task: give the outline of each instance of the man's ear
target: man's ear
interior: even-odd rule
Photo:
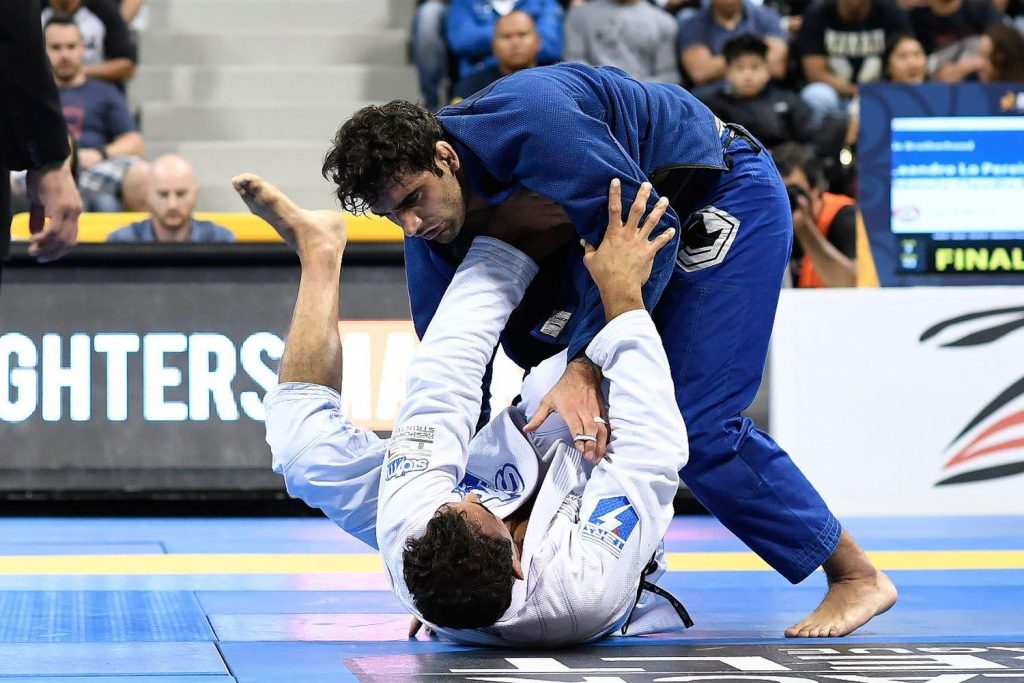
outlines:
[[[456,173],[460,168],[460,160],[456,151],[448,142],[441,140],[435,144],[435,157],[439,165],[443,163],[447,165],[452,173]]]
[[[520,560],[517,553],[513,559],[513,573],[515,577],[519,580],[524,580],[524,575],[522,569]]]

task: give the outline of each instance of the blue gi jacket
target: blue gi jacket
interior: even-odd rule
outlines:
[[[562,205],[580,236],[592,244],[599,244],[607,225],[607,195],[611,179],[621,178],[623,207],[629,208],[642,183],[669,169],[726,169],[726,163],[713,113],[681,87],[675,85],[639,82],[620,70],[567,63],[522,71],[500,80],[470,98],[442,110],[438,117],[460,158],[472,188],[489,203],[498,204],[523,187]],[[556,351],[549,344],[569,347],[570,359],[581,353],[605,323],[599,292],[582,263],[582,248],[573,244],[559,273],[543,271],[531,289],[544,289],[518,326],[512,323],[501,339],[506,352],[516,363],[528,368]],[[450,248],[417,238],[405,239],[406,267],[413,319],[418,334],[422,337],[458,264],[454,263]],[[674,267],[681,225],[677,210],[685,216],[698,207],[673,207],[666,213],[654,234],[674,226],[678,230],[672,244],[657,255],[651,278],[643,289],[645,303],[651,311],[667,284]],[[653,192],[648,207],[659,198]]]

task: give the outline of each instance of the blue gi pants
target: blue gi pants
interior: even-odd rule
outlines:
[[[728,528],[792,583],[800,582],[834,552],[841,527],[815,489],[778,444],[739,414],[750,405],[761,381],[782,280],[790,256],[793,234],[788,195],[770,155],[752,140],[734,136],[726,149],[733,166],[719,177],[699,206],[711,206],[738,221],[732,240],[719,263],[700,268],[701,257],[690,258],[689,273],[679,262],[652,316],[661,332],[675,384],[677,400],[686,423],[690,445],[690,461],[679,474],[696,497]],[[730,224],[712,216],[708,232]],[[683,216],[683,241],[690,223]]]

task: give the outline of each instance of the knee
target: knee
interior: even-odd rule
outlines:
[[[832,86],[822,82],[816,82],[806,85],[801,92],[801,97],[812,110],[814,118],[816,124],[820,124],[828,115],[841,109],[841,99],[838,93]]]
[[[448,5],[440,0],[428,0],[417,8],[414,17],[414,39],[418,40],[443,39],[445,22],[448,10]]]
[[[87,196],[84,200],[85,208],[87,212],[100,213],[114,213],[122,211],[123,206],[119,198],[114,194],[103,192],[98,192]]]

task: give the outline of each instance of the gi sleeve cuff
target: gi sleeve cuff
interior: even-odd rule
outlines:
[[[286,382],[277,385],[266,394],[263,404],[268,408],[284,402],[300,400],[319,400],[329,404],[340,410],[342,403],[342,396],[337,390],[323,385],[301,382]]]
[[[657,331],[649,314],[645,309],[636,309],[619,315],[609,322],[605,326],[593,339],[588,346],[586,352],[588,357],[596,364],[603,367],[614,354],[618,346],[624,342],[631,341],[646,337],[660,340]]]
[[[539,269],[536,263],[524,253],[504,241],[491,237],[482,236],[474,239],[471,247],[467,255],[467,260],[472,257],[486,260],[502,267],[519,280],[528,283],[535,277]]]

